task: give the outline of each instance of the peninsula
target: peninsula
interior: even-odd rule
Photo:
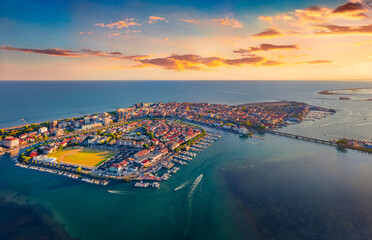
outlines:
[[[53,173],[95,184],[107,185],[110,180],[123,181],[137,181],[135,187],[159,187],[159,182],[166,180],[179,170],[181,166],[185,165],[220,137],[217,132],[210,129],[216,129],[233,132],[243,137],[249,137],[261,132],[277,133],[277,129],[291,123],[296,123],[308,120],[314,121],[335,114],[334,110],[309,105],[305,103],[282,101],[234,105],[199,103],[174,102],[164,103],[139,103],[127,108],[120,108],[113,112],[98,113],[76,118],[51,121],[0,130],[0,137],[2,146],[1,153],[23,149],[16,160],[17,166]],[[311,138],[301,138],[307,140]]]

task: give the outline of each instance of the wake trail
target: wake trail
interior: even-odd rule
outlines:
[[[187,195],[188,204],[187,219],[187,223],[185,228],[184,237],[185,239],[188,232],[190,225],[191,221],[192,209],[192,203],[193,197],[195,190],[201,181],[203,176],[203,174],[202,174],[198,176],[193,183]]]
[[[128,195],[128,192],[125,191],[111,190],[106,191],[113,194],[126,195]]]
[[[174,191],[175,191],[179,190],[183,188],[187,185],[188,181],[185,182],[179,186],[174,189]]]

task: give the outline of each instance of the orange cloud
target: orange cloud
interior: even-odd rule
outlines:
[[[314,26],[320,30],[321,31],[317,31],[316,34],[327,35],[336,35],[361,34],[363,35],[368,34],[366,35],[372,34],[372,24],[368,24],[370,25],[356,26],[351,26],[331,25],[322,25]]]
[[[353,46],[357,47],[367,44],[372,44],[372,40],[366,40],[368,41],[364,41],[353,44]]]
[[[258,19],[262,21],[266,21],[267,22],[272,23],[273,17],[265,16],[260,16]]]
[[[287,49],[299,49],[297,45],[293,44],[289,45],[283,45],[265,44],[266,43],[262,44],[257,47],[251,47],[247,49],[241,49],[232,51],[235,53],[241,54],[245,54],[253,52],[264,51],[278,50]]]
[[[128,18],[125,20],[116,22],[107,24],[106,25],[103,23],[99,23],[95,24],[95,26],[106,27],[111,29],[115,28],[119,29],[128,28],[131,26],[139,26],[143,25],[134,21],[136,19],[132,18]]]
[[[336,8],[332,13],[332,16],[340,16],[344,18],[356,19],[357,20],[363,19],[367,18],[367,15],[364,13],[368,11],[361,3],[353,3],[349,2]]]
[[[150,16],[149,19],[148,23],[152,24],[150,23],[155,23],[160,21],[164,21],[168,22],[164,17],[152,16]]]
[[[266,22],[270,24],[271,28],[252,36],[259,38],[273,38],[285,35],[291,36],[295,35],[300,36],[309,36],[314,34],[314,24],[317,26],[336,26],[336,24],[339,19],[346,20],[363,20],[368,18],[367,14],[371,12],[371,9],[367,3],[372,1],[362,0],[354,0],[356,1],[346,3],[335,8],[330,8],[323,6],[313,6],[303,9],[296,9],[296,10],[278,14],[274,16],[260,16],[258,19]],[[351,29],[347,31],[349,33],[360,34],[360,31],[369,32],[362,27],[357,27],[353,32]]]
[[[231,59],[227,59],[220,57],[202,57],[198,55],[194,54],[178,55],[175,54],[170,56],[161,58],[157,58],[138,60],[139,65],[132,66],[134,68],[149,67],[153,66],[160,67],[167,70],[183,71],[184,70],[207,70],[206,68],[225,66],[240,66],[244,65],[261,66],[276,66],[284,63],[279,62],[270,60],[260,56],[255,55],[251,55],[246,57]]]
[[[181,21],[189,23],[198,24],[200,23],[200,20],[192,19],[181,19]]]
[[[311,61],[306,61],[294,63],[297,64],[326,64],[333,63],[333,61],[325,60],[315,60]]]
[[[270,29],[266,29],[266,30],[259,33],[253,35],[254,37],[259,38],[273,38],[277,37],[282,36],[282,33],[277,30],[274,28],[268,28]]]
[[[90,32],[80,32],[81,35],[85,35],[84,34],[88,35],[92,35],[94,33]]]
[[[218,19],[213,19],[213,21],[219,23],[220,25],[229,26],[233,28],[243,28],[243,25],[238,21],[232,18],[224,17],[226,18]]]

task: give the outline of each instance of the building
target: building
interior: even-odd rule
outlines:
[[[35,156],[33,159],[37,161],[40,161],[46,163],[57,163],[57,159],[55,158],[48,157],[45,155],[37,155],[39,156]]]
[[[117,121],[119,121],[124,120],[125,116],[125,109],[118,108],[117,110],[117,114],[116,118],[117,116]]]
[[[104,120],[104,125],[106,126],[110,125],[112,121],[111,118],[107,117],[105,117]]]
[[[118,140],[117,143],[117,145],[122,146],[128,146],[132,147],[135,146],[136,142],[137,141],[127,140]]]
[[[10,148],[17,147],[19,144],[19,139],[17,138],[11,137],[7,137],[5,138],[1,141],[1,145],[5,147]]]
[[[56,136],[60,136],[64,134],[64,130],[62,129],[54,129],[53,131],[53,135]]]
[[[123,161],[117,164],[115,163],[111,165],[110,164],[109,171],[113,172],[118,173],[124,169],[129,163],[127,160],[123,160]]]
[[[100,127],[102,126],[102,123],[93,123],[95,124],[90,124],[82,126],[81,129],[84,130],[85,130],[93,128]]]
[[[147,159],[145,160],[141,163],[144,167],[146,167],[150,166],[151,162],[149,159]]]
[[[135,154],[134,153],[134,158],[137,159],[151,152],[149,151],[151,150],[145,149],[143,150],[142,150],[138,152]]]
[[[44,133],[48,132],[48,128],[46,127],[42,127],[38,129],[38,133],[40,134],[44,134]]]
[[[90,124],[90,117],[84,117],[84,124],[86,125]]]
[[[151,141],[155,146],[159,144],[159,140],[157,139],[151,139]]]
[[[54,121],[50,121],[50,129],[52,129],[56,127],[58,123],[56,120],[52,120]]]

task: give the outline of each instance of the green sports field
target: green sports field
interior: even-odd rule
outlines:
[[[48,158],[49,157],[57,158],[57,161],[62,163],[66,163],[77,164],[92,167],[94,167],[100,164],[115,155],[116,153],[115,151],[111,151],[95,149],[83,149],[77,148],[79,149],[71,148],[67,148],[65,149],[54,153],[48,154]]]

